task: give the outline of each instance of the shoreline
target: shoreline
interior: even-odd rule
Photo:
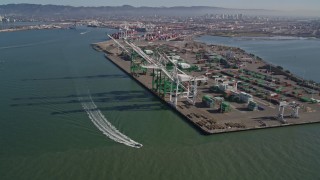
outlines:
[[[30,25],[18,26],[5,29],[0,29],[0,33],[9,32],[27,31],[36,30],[44,30],[61,29],[70,29],[70,24],[61,23],[63,24],[56,23],[58,24],[48,24]]]
[[[0,33],[5,33],[8,32],[6,33],[13,32],[25,31],[40,30],[45,30],[60,29],[66,29],[64,28],[57,28],[51,27],[53,28],[40,28],[28,29],[30,28],[24,29],[6,29],[0,30]]]

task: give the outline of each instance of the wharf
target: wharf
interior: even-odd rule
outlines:
[[[184,99],[179,99],[177,107],[172,106],[168,96],[163,97],[153,90],[152,89],[152,77],[149,70],[145,75],[133,75],[130,71],[130,62],[123,59],[117,54],[118,50],[111,41],[93,44],[94,49],[105,53],[105,57],[116,66],[131,77],[134,80],[157,97],[185,119],[205,134],[212,134],[232,132],[260,129],[282,127],[305,124],[320,123],[319,113],[314,113],[319,109],[319,105],[310,105],[315,109],[314,112],[306,112],[300,113],[300,119],[286,118],[287,122],[284,124],[275,118],[278,106],[267,105],[267,102],[257,99],[258,102],[265,105],[265,111],[248,112],[240,105],[236,107],[232,105],[234,110],[229,113],[220,113],[208,108],[204,107],[199,97],[207,93],[208,87],[206,86],[198,87],[199,95],[195,106],[191,105]]]

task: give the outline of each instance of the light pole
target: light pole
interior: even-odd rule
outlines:
[[[315,83],[313,83],[312,94],[312,100],[314,98],[314,94],[315,90],[314,91]]]

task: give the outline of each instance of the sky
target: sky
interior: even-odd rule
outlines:
[[[253,9],[262,9],[279,10],[292,11],[296,10],[303,11],[316,11],[320,12],[320,0],[0,0],[0,4],[22,3],[43,4],[67,5],[78,6],[113,6],[130,5],[138,7],[141,6],[149,6],[153,7],[164,6],[168,7],[177,6],[209,6],[230,8]]]

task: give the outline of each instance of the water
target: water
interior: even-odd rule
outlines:
[[[112,33],[109,29],[91,29],[88,33],[84,34],[88,29],[76,30],[53,30],[0,33],[0,113],[0,180],[15,179],[95,179],[191,179],[258,179],[318,179],[320,175],[319,169],[320,161],[320,125],[313,125],[206,136],[202,135],[196,130],[103,57],[102,53],[95,52],[88,44],[104,40],[106,32]],[[142,144],[142,148],[137,149],[118,142],[108,137],[95,126],[82,104],[91,102],[90,95],[96,108],[88,108],[96,110],[121,133],[133,140]]]
[[[281,66],[295,74],[301,77],[319,82],[320,82],[319,70],[320,64],[320,39],[305,38],[293,37],[227,37],[207,36],[203,36],[197,39],[199,41],[212,44],[226,45],[228,46],[239,47],[245,50],[250,53],[252,53],[273,64]]]
[[[137,148],[141,148],[143,145],[131,139],[125,135],[120,132],[116,127],[111,124],[108,120],[102,113],[98,107],[96,105],[93,100],[90,93],[87,98],[84,98],[80,97],[79,100],[81,103],[83,108],[87,113],[93,124],[104,134],[109,138],[114,141],[120,143],[121,143],[130,147]]]

